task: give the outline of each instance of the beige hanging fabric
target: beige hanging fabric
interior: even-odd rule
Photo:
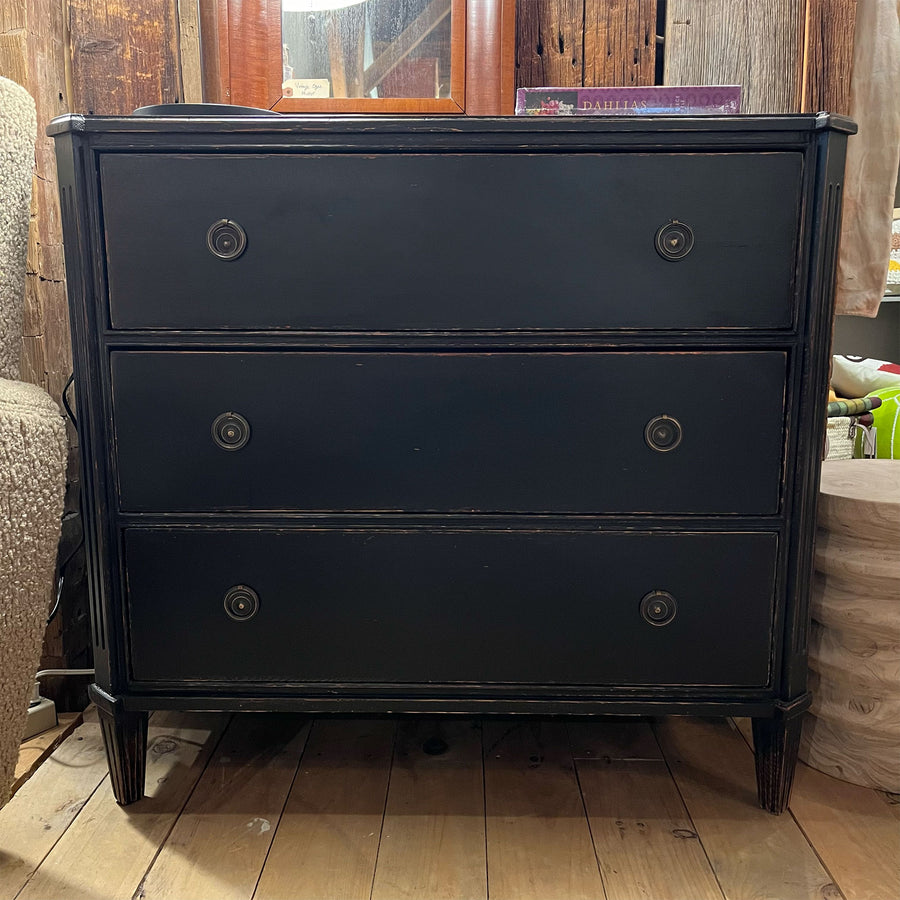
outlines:
[[[841,242],[837,276],[836,313],[875,317],[884,294],[890,253],[892,216],[900,159],[900,0],[858,0],[850,92],[850,116],[859,124],[859,134],[849,139],[845,182]]]

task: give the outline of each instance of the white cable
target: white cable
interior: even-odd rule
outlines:
[[[94,675],[96,670],[92,669],[50,669],[38,671],[34,677],[37,680],[44,676],[69,675]]]
[[[34,677],[34,684],[32,690],[32,695],[28,705],[33,706],[41,701],[39,679],[44,676],[87,675],[91,675],[95,674],[95,669],[49,669],[38,671]]]

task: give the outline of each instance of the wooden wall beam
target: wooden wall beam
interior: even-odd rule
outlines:
[[[742,112],[754,114],[800,112],[803,69],[803,49],[805,42],[806,0],[667,0],[664,84],[678,85],[707,84],[740,84],[743,89]]]
[[[585,0],[584,27],[584,86],[645,86],[655,84],[657,1],[653,0]]]
[[[802,111],[809,112],[825,111],[847,115],[850,107],[850,84],[852,69],[857,0],[807,0],[805,48],[803,70]]]
[[[0,7],[0,74],[20,84],[25,84],[27,80],[28,38],[28,24],[29,18],[26,6],[26,0],[6,0]]]
[[[653,85],[655,78],[657,0],[518,0],[516,50],[517,87],[559,86],[564,87]]]
[[[226,103],[228,99],[224,92],[223,85],[230,82],[230,72],[227,33],[227,9],[216,0],[198,0],[200,40],[200,55],[204,102]]]
[[[179,65],[181,74],[182,98],[185,103],[196,103],[203,102],[202,64],[200,42],[200,13],[198,0],[178,0]]]
[[[584,0],[517,0],[516,87],[560,86],[565,87],[582,86],[584,75],[583,52],[584,16]]]
[[[73,82],[73,109],[77,112],[115,115],[129,113],[138,106],[178,101],[183,97],[178,61],[178,21],[177,0],[68,0]]]

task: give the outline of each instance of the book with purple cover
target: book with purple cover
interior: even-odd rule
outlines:
[[[517,89],[516,115],[734,115],[740,112],[741,89],[739,85],[723,86],[683,86],[572,88],[538,87]]]

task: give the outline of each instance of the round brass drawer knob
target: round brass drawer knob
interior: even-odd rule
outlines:
[[[671,261],[676,261],[682,259],[690,253],[694,244],[694,235],[692,230],[687,224],[674,220],[659,228],[656,234],[655,241],[656,250],[662,258]]]
[[[207,247],[213,255],[222,260],[234,260],[241,256],[247,246],[247,238],[246,233],[240,225],[232,220],[222,219],[213,223],[207,231]]]
[[[682,441],[682,427],[676,419],[666,415],[662,415],[653,418],[645,427],[644,434],[645,441],[649,448],[658,452],[668,452],[675,449]]]
[[[260,603],[258,594],[251,588],[245,585],[236,585],[227,591],[224,598],[224,606],[226,614],[232,619],[238,621],[245,621],[251,618],[258,612]]]
[[[677,610],[677,605],[675,599],[670,593],[663,591],[652,591],[644,596],[640,605],[641,615],[645,621],[654,626],[663,626],[669,624],[675,617]]]
[[[213,422],[211,431],[214,442],[224,450],[238,450],[246,445],[250,437],[250,425],[244,417],[234,412],[229,412],[219,415]]]

